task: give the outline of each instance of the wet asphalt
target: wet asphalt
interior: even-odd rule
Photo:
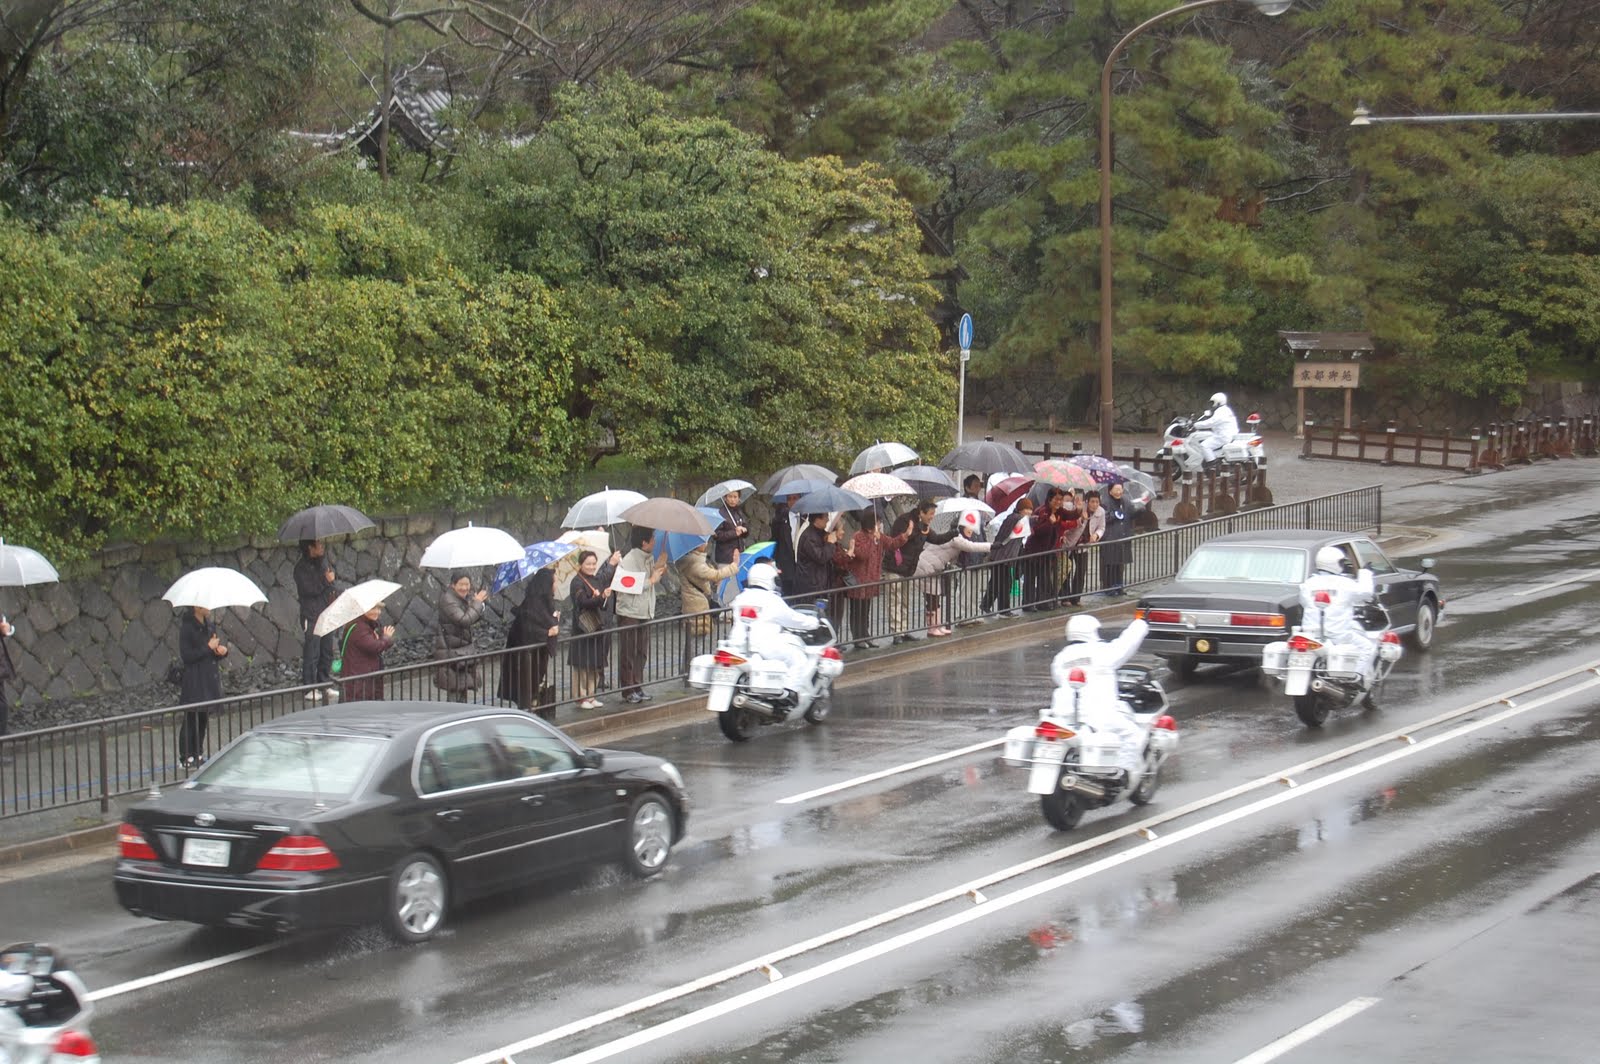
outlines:
[[[1600,555],[1593,465],[1573,462],[1386,493],[1386,523],[1430,530],[1436,538],[1396,559],[1436,556],[1448,603],[1433,651],[1406,653],[1375,712],[1346,711],[1310,732],[1255,672],[1203,670],[1192,683],[1167,682],[1182,741],[1153,805],[1092,811],[1071,834],[1049,831],[1019,771],[985,749],[803,802],[782,798],[1000,737],[1049,698],[1048,663],[1060,639],[954,659],[840,692],[827,723],[766,728],[747,744],[729,744],[710,720],[628,740],[681,766],[695,803],[690,833],[661,879],[641,884],[610,868],[562,877],[455,912],[444,935],[422,948],[393,947],[374,929],[296,937],[267,952],[100,1001],[93,1028],[108,1061],[319,1061],[460,1062],[569,1025],[573,1033],[512,1054],[518,1064],[569,1058],[635,1061],[1238,1061],[1324,1016],[1348,1016],[1272,1060],[1595,1060],[1600,1054],[1580,1000],[1600,975],[1600,775],[1595,771],[1599,693],[1582,690],[1458,738],[1424,741],[1512,707],[1500,703],[1414,734],[1422,748],[1386,765],[1374,760],[1407,748],[1399,739],[1276,783],[1283,770],[1594,659]],[[48,939],[69,952],[92,987],[104,988],[247,949],[264,939],[128,917],[112,899],[108,854],[47,860],[0,876],[0,939]],[[1052,854],[1057,859],[952,900],[919,904],[937,893]],[[1193,802],[1200,807],[1139,837],[1115,833]],[[744,972],[691,993],[664,993],[724,968]],[[609,1021],[595,1016],[659,993],[670,1000]],[[749,970],[748,961],[778,955],[770,973]],[[1511,697],[1518,706],[1562,687]]]

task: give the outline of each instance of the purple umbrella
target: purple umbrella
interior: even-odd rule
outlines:
[[[1104,457],[1096,455],[1076,455],[1067,459],[1067,461],[1089,472],[1095,483],[1101,485],[1107,485],[1126,482],[1126,478],[1114,462]]]

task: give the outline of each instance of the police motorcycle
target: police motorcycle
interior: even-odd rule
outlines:
[[[829,716],[833,681],[843,672],[844,661],[836,646],[837,635],[825,612],[825,601],[820,600],[812,607],[794,607],[795,612],[817,621],[811,630],[792,630],[810,666],[798,690],[789,690],[790,670],[787,662],[762,656],[750,632],[760,616],[756,606],[733,602],[734,624],[712,654],[699,655],[692,660],[688,677],[689,686],[708,691],[707,709],[717,714],[720,728],[729,741],[747,741],[756,727],[781,723],[797,715],[816,725]]]
[[[1207,460],[1207,449],[1201,445],[1215,435],[1210,428],[1196,429],[1195,424],[1206,415],[1176,416],[1164,431],[1164,443],[1159,455],[1173,460],[1182,474],[1189,478],[1202,471],[1215,471],[1226,465],[1264,468],[1266,464],[1264,440],[1260,433],[1261,415],[1253,411],[1245,420],[1244,430],[1225,441],[1216,458]]]
[[[1004,765],[1028,768],[1027,792],[1039,795],[1042,815],[1051,828],[1065,832],[1077,826],[1086,810],[1108,807],[1124,796],[1135,805],[1149,804],[1158,789],[1161,766],[1178,745],[1177,721],[1167,713],[1168,703],[1163,689],[1149,666],[1125,665],[1116,670],[1118,696],[1132,711],[1134,723],[1144,738],[1142,774],[1131,792],[1127,788],[1127,771],[1118,765],[1121,740],[1109,731],[1097,730],[1081,720],[1081,710],[1087,707],[1087,672],[1081,668],[1069,669],[1065,685],[1058,686],[1036,725],[1024,725],[1008,730],[1002,757]]]
[[[1303,623],[1295,627],[1287,640],[1271,643],[1263,647],[1262,672],[1282,684],[1284,693],[1291,696],[1296,714],[1307,727],[1321,727],[1331,711],[1347,708],[1359,700],[1366,708],[1376,709],[1376,696],[1383,682],[1402,656],[1401,638],[1391,629],[1387,611],[1375,601],[1355,607],[1355,619],[1377,645],[1371,669],[1362,669],[1369,648],[1329,638],[1320,617],[1313,617],[1314,609],[1304,609]],[[1314,591],[1313,606],[1329,607],[1333,601],[1328,591]]]
[[[8,946],[0,954],[0,1064],[99,1064],[100,1056],[86,1024],[92,1012],[87,989],[60,954],[48,945],[27,943]]]

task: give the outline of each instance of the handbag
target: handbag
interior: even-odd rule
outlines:
[[[166,671],[165,676],[166,682],[174,686],[182,687],[184,668],[180,661],[174,660],[169,665]]]
[[[599,611],[594,609],[583,609],[578,611],[575,622],[577,630],[585,634],[592,634],[601,630],[603,626],[603,619]]]
[[[342,672],[345,653],[355,625],[353,623],[346,628],[345,635],[340,647],[338,655],[334,657],[330,665],[330,675],[339,676]]]

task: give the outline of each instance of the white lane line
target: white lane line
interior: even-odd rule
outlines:
[[[931,895],[899,907],[747,961],[523,1039],[504,1048],[464,1060],[459,1064],[499,1064],[510,1055],[546,1045],[689,995],[842,940],[965,896],[969,891],[985,888],[1161,825],[1278,782],[1283,773],[1302,773],[1393,741],[1396,736],[1418,731],[1499,703],[1500,698],[1548,686],[1587,672],[1600,675],[1600,662],[1590,662],[1486,698],[1323,755],[1280,772],[1274,772],[1126,826],[1099,835]],[[1563,697],[1580,687],[1559,691],[1555,697]]]
[[[1572,574],[1562,579],[1529,588],[1525,588],[1512,592],[1513,596],[1520,597],[1534,594],[1573,583],[1600,577],[1600,569],[1591,569]]]
[[[1290,1050],[1299,1046],[1379,1003],[1380,999],[1373,997],[1358,997],[1312,1021],[1285,1036],[1238,1060],[1235,1064],[1267,1064]]]
[[[280,948],[288,943],[286,939],[267,943],[204,961],[195,962],[162,972],[92,991],[88,995],[89,1001],[98,1001],[179,979]]]
[[[1006,895],[825,962],[798,973],[559,1060],[555,1064],[595,1064],[828,977],[935,936],[981,920],[1061,888],[1305,796],[1520,715],[1538,707],[1600,685],[1599,678],[1501,712],[1305,784],[1293,790],[1285,790],[1132,849],[1099,860]],[[507,1056],[506,1049],[472,1059],[473,1064],[492,1064]]]
[[[929,757],[777,800],[777,804],[793,804],[858,786],[979,751],[1003,745],[1006,740],[1002,737]]]

